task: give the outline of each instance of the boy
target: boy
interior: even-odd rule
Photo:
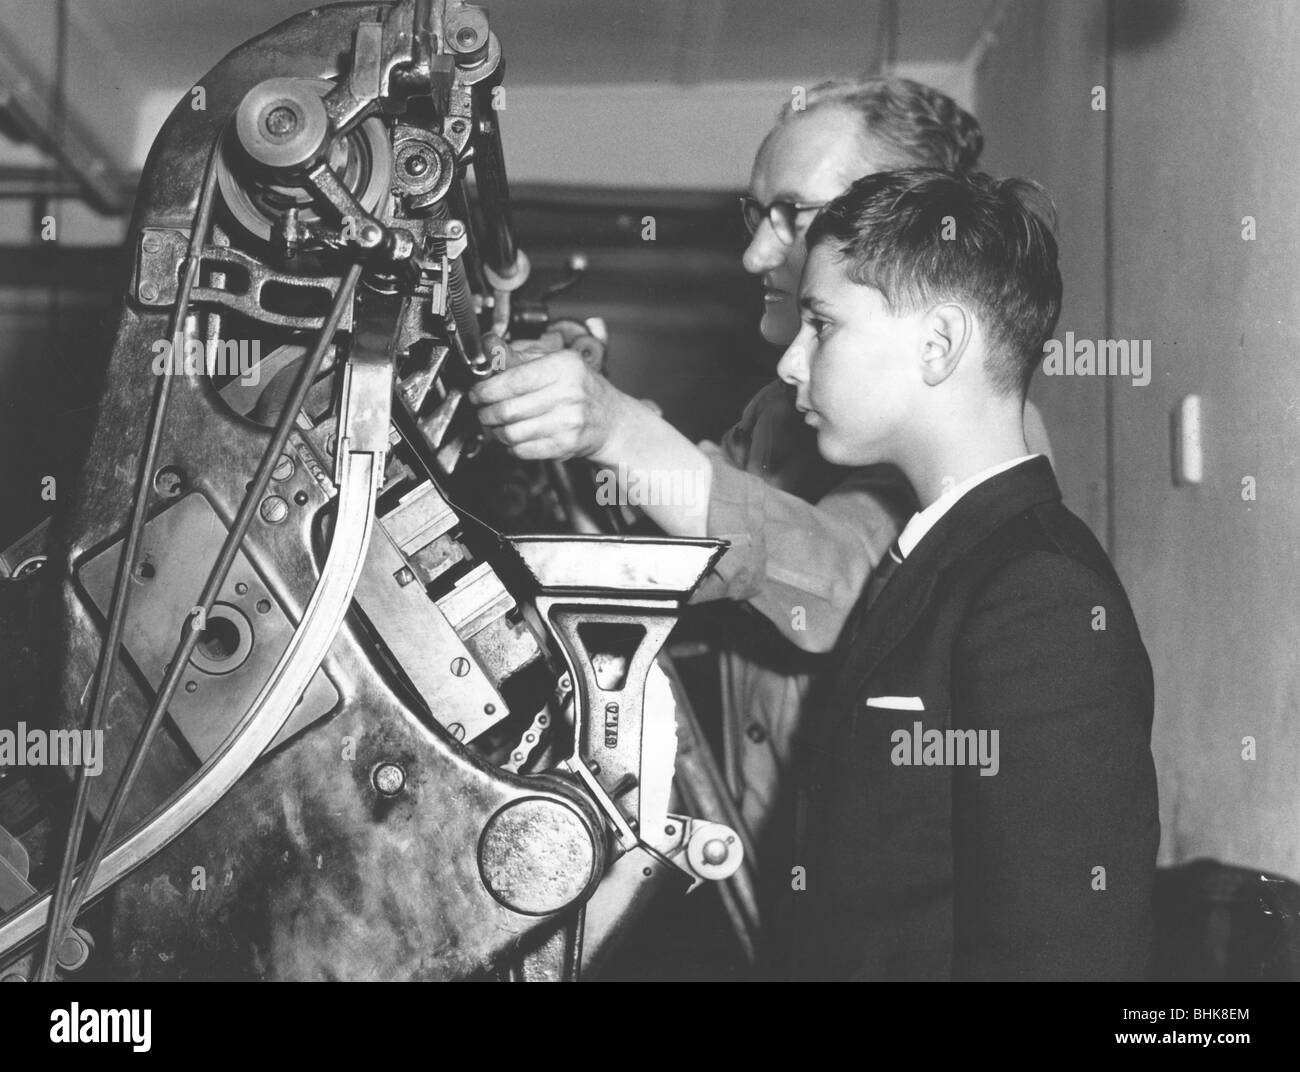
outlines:
[[[1083,523],[1063,506],[1049,461],[1025,447],[1022,413],[1028,381],[1054,328],[1062,295],[1055,240],[1024,199],[1031,183],[911,168],[864,177],[820,214],[808,231],[809,255],[799,294],[804,326],[778,365],[828,461],[851,467],[891,461],[909,478],[921,506],[889,551],[894,567],[877,570],[840,638],[838,672],[811,722],[790,893],[793,969],[799,977],[878,979],[1087,979],[1143,977],[1151,948],[1150,901],[1159,831],[1150,738],[1153,697],[1150,665],[1125,593],[1105,553]]]

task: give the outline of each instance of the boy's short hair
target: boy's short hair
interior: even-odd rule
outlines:
[[[781,124],[822,107],[836,104],[855,114],[862,123],[862,134],[889,149],[891,165],[898,167],[926,166],[954,170],[969,170],[976,167],[984,142],[979,122],[947,95],[930,86],[906,78],[890,77],[827,80],[807,90],[798,109],[788,100],[778,116]]]
[[[821,243],[832,246],[847,263],[848,278],[879,291],[893,313],[916,312],[948,299],[969,304],[989,338],[988,369],[996,391],[1024,395],[1060,313],[1062,288],[1052,227],[1054,209],[1042,186],[1023,179],[995,179],[980,172],[959,173],[929,168],[914,168],[866,175],[818,213],[807,234],[808,250]]]

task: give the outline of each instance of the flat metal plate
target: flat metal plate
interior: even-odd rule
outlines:
[[[157,689],[228,530],[204,495],[194,491],[149,521],[142,532],[140,562],[146,576],[136,576],[124,633],[124,646],[150,685]],[[209,673],[193,661],[167,712],[201,762],[213,753],[249,708],[291,639],[295,626],[242,551],[238,553],[216,602],[237,609],[251,626],[252,644],[246,660],[224,673]],[[289,720],[267,751],[272,751],[302,729],[329,713],[340,701],[340,693],[319,667]],[[107,618],[121,547],[121,540],[87,561],[78,572],[81,584],[102,615]]]
[[[509,539],[531,575],[543,589],[574,591],[613,591],[629,596],[643,592],[685,599],[690,594],[727,547],[726,541],[594,536],[534,536]]]

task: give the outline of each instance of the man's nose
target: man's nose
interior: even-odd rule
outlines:
[[[804,325],[795,339],[786,350],[777,365],[777,376],[787,384],[796,387],[807,381],[808,361],[808,346],[810,345],[811,329]]]
[[[755,232],[742,257],[742,264],[746,271],[752,274],[759,275],[779,267],[784,259],[785,247],[776,236],[769,221],[764,220]]]

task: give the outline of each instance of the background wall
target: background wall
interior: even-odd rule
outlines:
[[[1300,183],[1293,158],[1300,96],[1294,45],[1300,38],[1300,6],[1278,0],[1082,3],[1011,3],[976,76],[976,104],[990,139],[990,164],[1000,171],[1032,175],[1050,186],[1060,209],[1066,295],[1059,337],[1150,339],[1153,377],[1145,388],[1124,379],[1040,378],[1038,390],[1055,443],[1068,497],[1109,543],[1138,615],[1156,672],[1157,704],[1154,738],[1162,807],[1162,863],[1203,857],[1300,878],[1300,659],[1297,462],[1300,457],[1300,292],[1297,288]],[[1204,482],[1180,488],[1172,480],[1171,415],[1188,393],[1204,398]],[[1106,87],[1106,111],[1092,107],[1092,86]],[[1257,238],[1243,241],[1244,216],[1256,220]],[[1246,737],[1254,738],[1257,759],[1242,759]],[[1247,476],[1256,482],[1256,500],[1242,499]]]

